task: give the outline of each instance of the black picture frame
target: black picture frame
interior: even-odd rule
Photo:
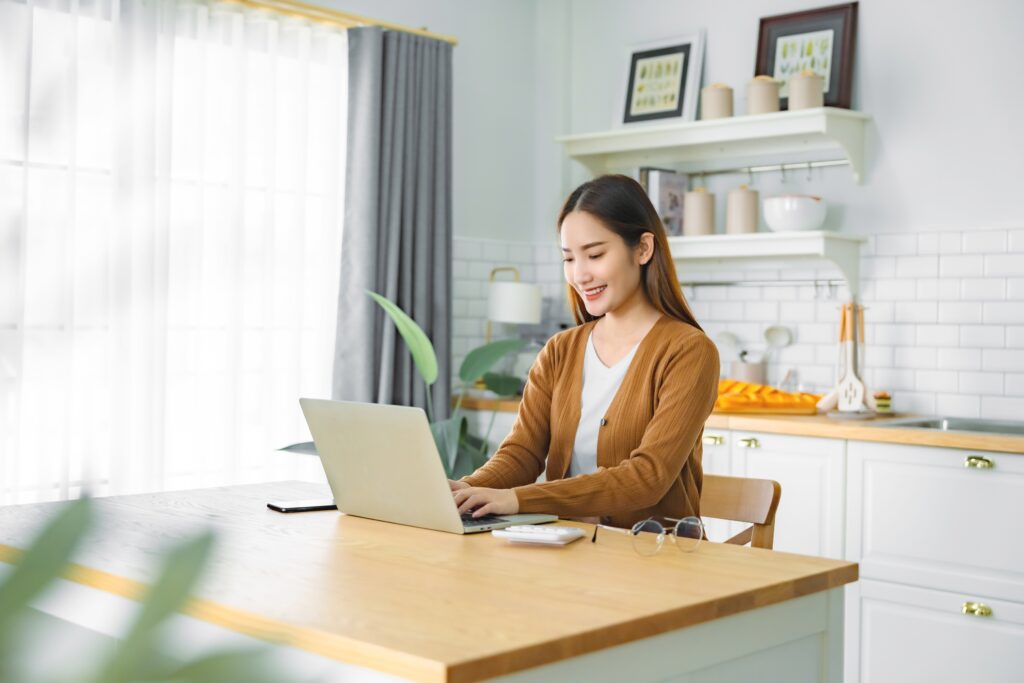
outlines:
[[[685,43],[676,45],[633,53],[631,58],[623,119],[623,123],[629,123],[679,117],[683,112],[683,105],[686,94],[687,77],[691,64],[691,44]],[[634,88],[639,74],[638,63],[643,60],[669,56],[676,54],[682,55],[682,68],[680,73],[673,76],[675,90],[671,94],[675,100],[675,107],[671,109],[645,114],[636,115],[631,113],[633,109]]]
[[[810,59],[826,60],[824,69],[821,61],[809,67],[826,77],[825,106],[851,109],[851,100],[857,17],[857,2],[843,4],[761,18],[759,32],[755,75],[769,75],[785,83],[792,74],[782,69],[791,69],[796,61]],[[831,46],[826,55],[817,54],[804,56],[802,47],[797,58],[787,56],[785,64],[776,56],[783,53],[803,36],[832,30]],[[788,109],[788,98],[783,93],[780,99],[780,108]],[[779,46],[780,41],[788,38],[792,41]],[[812,46],[812,50],[817,51],[817,46]],[[781,91],[785,94],[785,84]]]

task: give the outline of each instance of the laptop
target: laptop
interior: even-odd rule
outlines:
[[[475,533],[516,525],[545,523],[558,520],[556,515],[545,514],[486,515],[474,520],[469,513],[459,514],[425,413],[421,408],[356,402],[301,398],[300,405],[314,441],[337,507],[340,512],[366,518],[458,534]]]

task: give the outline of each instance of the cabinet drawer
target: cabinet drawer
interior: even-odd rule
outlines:
[[[1020,681],[1024,667],[1024,605],[975,595],[937,591],[862,579],[859,586],[860,647],[858,665],[861,683],[884,683],[890,681]],[[963,615],[963,604],[979,602],[991,609],[991,616]]]
[[[959,592],[983,591],[986,595],[1024,603],[1024,456],[940,448],[851,442],[849,452],[849,493],[847,558],[860,562],[861,576]],[[966,467],[981,456],[991,468]]]

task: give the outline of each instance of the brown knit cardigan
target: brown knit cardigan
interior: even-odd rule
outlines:
[[[580,416],[584,354],[595,320],[558,333],[546,343],[532,366],[513,428],[487,463],[461,480],[473,486],[515,489],[521,513],[539,512],[568,517],[600,516],[605,523],[626,528],[641,519],[698,515],[702,480],[702,431],[716,399],[720,364],[716,347],[701,330],[664,314],[644,337],[609,408],[599,434],[596,472],[566,478]],[[546,482],[535,483],[541,472],[546,472]]]

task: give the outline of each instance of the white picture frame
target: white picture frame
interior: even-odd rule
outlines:
[[[623,59],[624,65],[612,127],[633,127],[678,121],[694,121],[696,117],[702,79],[705,31],[701,29],[682,35],[678,35],[631,45],[626,48]],[[645,93],[636,91],[640,84],[659,91]],[[650,71],[642,73],[645,67],[655,68],[664,67],[656,76]],[[682,73],[667,76],[663,73],[680,66]],[[675,100],[670,99],[675,92]]]

